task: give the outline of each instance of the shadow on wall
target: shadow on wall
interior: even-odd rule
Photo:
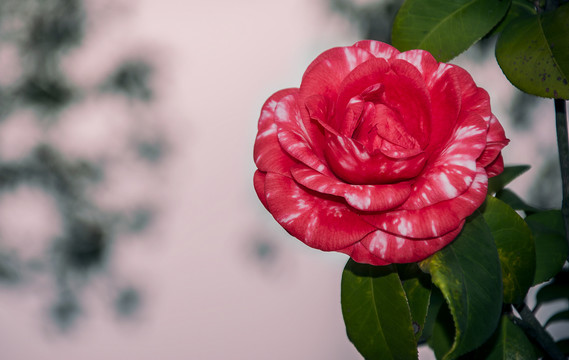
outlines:
[[[144,58],[129,58],[104,77],[95,88],[85,88],[72,83],[61,66],[62,60],[72,51],[80,51],[89,31],[85,3],[80,0],[5,0],[0,3],[0,131],[0,284],[5,292],[33,287],[49,302],[50,317],[60,330],[70,329],[84,310],[82,298],[93,282],[107,282],[105,288],[113,299],[113,311],[124,317],[134,316],[143,302],[140,289],[116,272],[113,262],[113,251],[120,243],[121,236],[142,233],[150,225],[157,214],[151,200],[126,201],[123,207],[113,207],[101,205],[93,194],[112,185],[107,170],[118,164],[136,163],[137,168],[157,168],[166,154],[166,142],[157,129],[140,119],[134,109],[142,107],[148,113],[152,110],[154,95],[152,87],[153,65]],[[76,144],[86,137],[101,144],[98,149],[106,148],[105,141],[122,144],[109,146],[110,154],[86,148],[71,154],[67,149],[76,149]],[[118,115],[103,107],[117,103],[122,110]],[[126,123],[124,132],[114,132],[115,122]],[[79,111],[86,103],[91,104],[84,109],[96,110],[89,113]],[[109,114],[127,119],[109,119]],[[87,141],[80,145],[87,147],[92,143]]]

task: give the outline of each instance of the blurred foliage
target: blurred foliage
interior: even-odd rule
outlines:
[[[89,196],[89,188],[105,180],[106,163],[96,163],[85,160],[70,161],[64,153],[49,144],[47,139],[41,139],[30,154],[18,161],[7,161],[0,158],[0,193],[12,191],[22,184],[30,184],[40,188],[55,199],[57,210],[63,220],[63,234],[52,239],[47,251],[38,258],[24,260],[19,249],[9,248],[0,236],[0,285],[15,287],[38,286],[34,279],[47,277],[54,287],[48,291],[56,295],[50,306],[49,316],[61,330],[72,329],[81,314],[85,313],[83,298],[88,287],[98,277],[110,284],[114,310],[121,316],[134,315],[142,303],[141,294],[135,286],[125,284],[112,265],[113,255],[120,234],[141,232],[153,221],[156,212],[150,207],[137,209],[130,213],[112,213],[97,206]],[[148,104],[153,98],[151,80],[154,69],[146,60],[134,58],[120,63],[107,79],[101,79],[99,89],[84,89],[70,82],[60,64],[68,52],[79,49],[83,45],[87,31],[87,12],[83,0],[1,0],[0,5],[0,48],[15,48],[23,72],[14,82],[0,85],[0,123],[20,109],[33,109],[42,130],[57,123],[61,111],[98,92],[106,92]],[[131,144],[133,151],[150,165],[155,165],[164,157],[165,141],[156,135]]]

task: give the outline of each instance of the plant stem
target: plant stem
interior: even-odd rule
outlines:
[[[555,109],[557,138],[562,184],[562,211],[565,227],[565,233],[568,244],[569,242],[569,144],[566,107],[566,101],[561,99],[554,99]]]
[[[522,318],[520,319],[512,315],[511,316],[512,321],[517,325],[532,339],[536,341],[544,352],[550,357],[555,360],[559,359],[560,360],[566,359],[565,357],[555,343],[553,339],[535,317],[531,310],[530,310],[524,302],[523,304],[516,306],[516,309]]]

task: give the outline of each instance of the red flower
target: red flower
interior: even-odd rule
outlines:
[[[413,50],[401,53],[390,45],[375,41],[362,41],[348,47],[334,48],[324,52],[310,64],[303,77],[300,88],[282,90],[271,96],[262,108],[254,150],[254,159],[258,168],[254,177],[255,190],[265,207],[288,232],[310,246],[326,251],[338,251],[350,255],[355,261],[377,265],[420,261],[450,243],[462,229],[466,217],[472,214],[485,200],[488,178],[503,171],[503,161],[500,151],[508,142],[501,126],[491,111],[488,93],[477,86],[465,70],[455,65],[439,63],[425,50]]]

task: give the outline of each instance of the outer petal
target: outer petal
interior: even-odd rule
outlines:
[[[488,142],[486,148],[478,160],[479,165],[484,167],[488,165],[492,162],[499,156],[500,152],[509,142],[505,135],[503,128],[494,115],[492,116],[489,123],[489,128],[486,141]]]
[[[360,240],[375,228],[364,221],[346,205],[330,196],[317,196],[311,192],[304,190],[290,178],[269,172],[266,177],[265,192],[269,211],[280,224],[291,234],[311,247],[327,251],[342,249]]]
[[[273,94],[265,103],[262,108],[260,118],[258,124],[258,133],[255,141],[254,150],[254,160],[259,170],[276,172],[282,174],[288,174],[290,168],[295,162],[289,155],[285,153],[278,142],[277,133],[277,126],[275,122],[275,110],[279,101],[283,98],[289,95],[298,93],[298,89],[285,89]]]
[[[369,40],[363,40],[355,43],[353,46],[363,49],[369,52],[377,58],[382,58],[388,60],[396,56],[400,53],[396,48],[388,44],[379,41]]]
[[[485,168],[478,168],[476,177],[468,190],[460,196],[456,198],[441,202],[425,208],[416,210],[400,210],[392,211],[377,215],[362,215],[366,220],[379,229],[397,236],[416,239],[431,238],[441,236],[456,229],[465,218],[473,213],[483,202],[487,193],[487,177]]]
[[[456,129],[446,146],[436,159],[431,159],[427,169],[418,179],[413,188],[413,192],[402,208],[409,210],[420,209],[458,196],[467,190],[471,185],[477,172],[477,164],[476,160],[484,148],[486,140],[486,124],[480,116],[472,114]]]
[[[327,167],[318,154],[322,152],[323,144],[314,143],[313,139],[317,136],[311,134],[317,130],[310,126],[307,127],[302,119],[297,96],[294,93],[281,99],[277,104],[274,111],[274,117],[277,128],[277,136],[279,144],[288,155],[314,169],[331,175]]]
[[[389,265],[391,262],[386,261],[377,256],[373,254],[364,246],[363,246],[361,242],[358,242],[346,248],[338,250],[339,252],[344,253],[348,255],[355,261],[361,263],[366,263],[371,265],[380,266]]]
[[[266,209],[268,210],[268,206],[265,193],[265,183],[266,173],[265,173],[258,170],[254,173],[254,177],[253,179],[254,183],[254,187],[258,197]]]
[[[315,171],[308,168],[298,166],[292,169],[293,178],[302,185],[310,189],[320,193],[338,196],[344,198],[348,204],[358,210],[365,211],[383,211],[394,208],[404,202],[409,195],[411,190],[411,185],[407,182],[403,182],[394,184],[378,185],[351,185],[323,175]]]
[[[497,158],[491,163],[486,167],[486,169],[488,177],[493,177],[503,172],[504,168],[504,164],[503,159],[501,154],[499,154]]]
[[[375,57],[370,53],[360,48],[351,46],[349,47],[337,47],[326,51],[316,58],[308,67],[303,76],[300,88],[300,95],[303,100],[312,95],[321,95],[327,98],[335,100],[337,97],[339,86],[347,75],[355,68],[362,63]]]
[[[408,263],[420,261],[431,255],[453,241],[460,232],[464,224],[464,220],[458,224],[456,229],[440,237],[420,239],[411,239],[391,234],[378,230],[367,235],[360,243],[364,248],[377,257],[388,263]]]

